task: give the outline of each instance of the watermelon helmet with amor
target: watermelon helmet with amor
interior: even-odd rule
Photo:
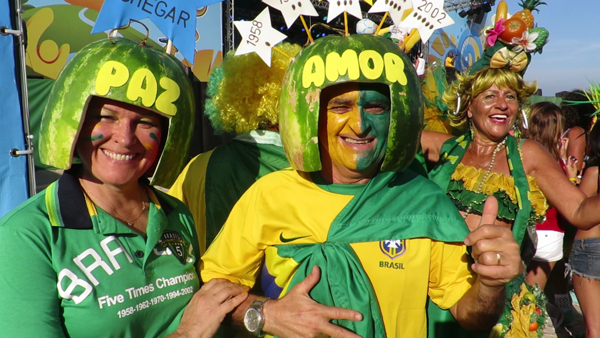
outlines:
[[[42,162],[59,169],[69,169],[73,163],[76,142],[84,121],[87,108],[92,97],[100,97],[135,105],[151,110],[168,119],[168,128],[166,134],[163,130],[162,151],[154,165],[155,169],[150,183],[169,188],[185,164],[193,128],[195,104],[191,83],[181,63],[173,56],[166,54],[163,50],[150,48],[144,44],[121,38],[113,38],[96,41],[82,48],[68,63],[58,76],[54,84],[42,118],[40,129],[39,155]]]
[[[281,93],[279,122],[282,141],[288,159],[294,169],[307,172],[322,170],[319,149],[318,132],[321,91],[326,87],[347,82],[368,83],[382,83],[389,86],[391,106],[390,123],[386,150],[381,170],[386,171],[402,171],[412,162],[418,149],[423,122],[423,109],[420,83],[413,66],[406,54],[388,39],[380,36],[363,35],[337,36],[331,35],[319,39],[296,55],[285,76]]]

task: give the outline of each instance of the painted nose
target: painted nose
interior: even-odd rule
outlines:
[[[364,125],[362,117],[359,109],[354,109],[350,114],[352,115],[350,115],[348,123],[353,132],[358,136],[361,136],[367,133],[368,133],[368,128]]]

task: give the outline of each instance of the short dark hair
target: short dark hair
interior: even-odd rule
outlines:
[[[588,156],[586,162],[586,168],[594,166],[600,166],[600,124],[595,124],[590,133],[588,139],[586,149],[586,155]]]
[[[563,100],[561,103],[561,109],[565,118],[565,129],[572,128],[578,126],[583,128],[586,132],[590,131],[592,124],[592,116],[596,110],[592,103],[573,103],[576,102],[584,102],[589,101],[584,91],[580,90],[574,90],[563,96]]]

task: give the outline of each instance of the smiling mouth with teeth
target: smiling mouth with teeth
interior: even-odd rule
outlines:
[[[117,154],[103,149],[102,152],[107,156],[112,159],[114,159],[120,161],[128,161],[134,158],[136,156],[134,155],[127,155]]]
[[[374,141],[372,140],[374,139],[355,140],[357,139],[347,138],[343,137],[342,139],[347,142],[353,144],[368,144]]]

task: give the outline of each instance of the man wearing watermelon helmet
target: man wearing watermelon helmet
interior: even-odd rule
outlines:
[[[193,119],[194,101],[190,83],[179,61],[161,51],[125,39],[99,40],[86,46],[72,58],[55,82],[41,124],[40,157],[45,164],[66,170],[60,179],[0,220],[0,319],[3,335],[14,337],[148,337],[214,334],[225,314],[246,298],[243,287],[223,280],[200,285],[197,269],[199,251],[191,214],[181,202],[153,188],[151,184],[170,185],[184,163]]]
[[[452,204],[435,185],[407,168],[416,154],[423,117],[419,82],[410,61],[393,43],[382,37],[357,35],[344,37],[330,36],[318,40],[298,54],[286,74],[280,101],[280,128],[285,151],[293,169],[279,171],[265,176],[250,188],[235,206],[223,228],[203,258],[202,280],[224,278],[252,288],[260,274],[265,297],[251,296],[233,312],[234,322],[243,323],[248,331],[259,336],[265,333],[281,336],[388,337],[426,337],[426,308],[427,295],[443,308],[450,308],[460,322],[471,329],[485,329],[494,324],[504,302],[504,284],[521,271],[517,245],[506,229],[485,225],[465,239],[464,222]],[[472,254],[476,262],[472,267],[477,276],[468,271],[465,244],[473,246]],[[503,267],[496,262],[502,256]]]

